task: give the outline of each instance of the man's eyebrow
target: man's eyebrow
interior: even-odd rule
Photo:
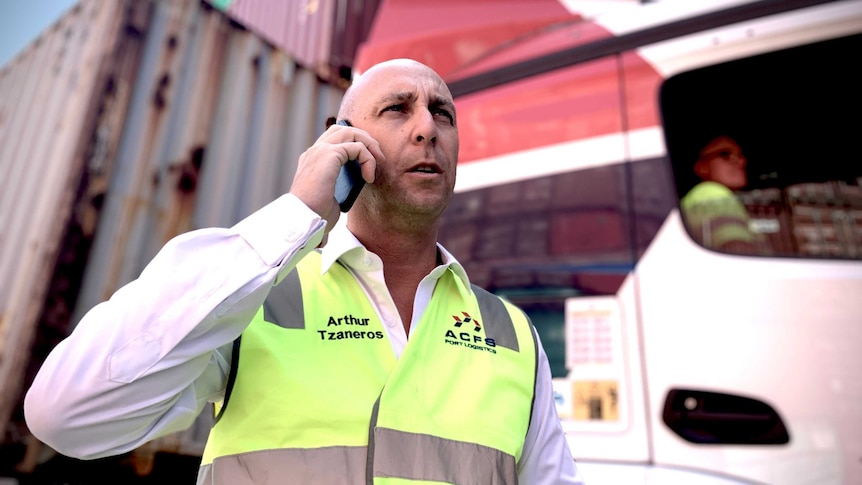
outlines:
[[[430,106],[435,107],[444,107],[448,108],[454,112],[455,107],[454,103],[451,99],[441,96],[434,96],[430,102]]]
[[[416,101],[417,96],[414,92],[405,91],[401,92],[395,92],[386,94],[380,101],[380,104],[395,103],[411,103]],[[429,101],[429,105],[433,107],[447,107],[454,110],[455,105],[453,101],[447,97],[434,95]]]
[[[397,92],[389,93],[382,97],[380,101],[381,104],[395,102],[401,103],[406,102],[411,102],[415,101],[416,97],[415,93],[405,91],[403,92]]]

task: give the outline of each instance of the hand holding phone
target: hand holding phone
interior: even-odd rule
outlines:
[[[340,211],[345,213],[349,211],[365,183],[361,173],[360,163],[357,160],[353,159],[347,161],[341,168],[336,181],[335,192],[335,197],[339,205]],[[352,126],[348,120],[338,120],[336,124],[346,126]]]

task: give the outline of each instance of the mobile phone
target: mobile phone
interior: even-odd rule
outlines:
[[[354,159],[346,162],[341,168],[336,181],[335,193],[335,197],[339,205],[340,211],[345,213],[349,211],[355,201],[365,182],[362,176],[359,162]],[[353,126],[346,120],[337,120],[337,124],[345,126]]]

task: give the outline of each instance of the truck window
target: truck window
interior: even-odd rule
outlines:
[[[854,60],[862,50],[862,35],[853,35],[698,69],[673,76],[662,85],[660,100],[666,145],[673,171],[682,218],[692,239],[707,248],[730,254],[788,257],[862,259],[862,152],[856,141],[862,130],[862,78]]]

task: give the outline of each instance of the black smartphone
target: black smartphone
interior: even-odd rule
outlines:
[[[361,173],[360,165],[357,160],[353,159],[346,162],[341,168],[336,182],[335,193],[335,197],[338,203],[341,212],[348,212],[352,206],[365,183]],[[348,120],[337,120],[337,124],[345,126],[352,126]]]

